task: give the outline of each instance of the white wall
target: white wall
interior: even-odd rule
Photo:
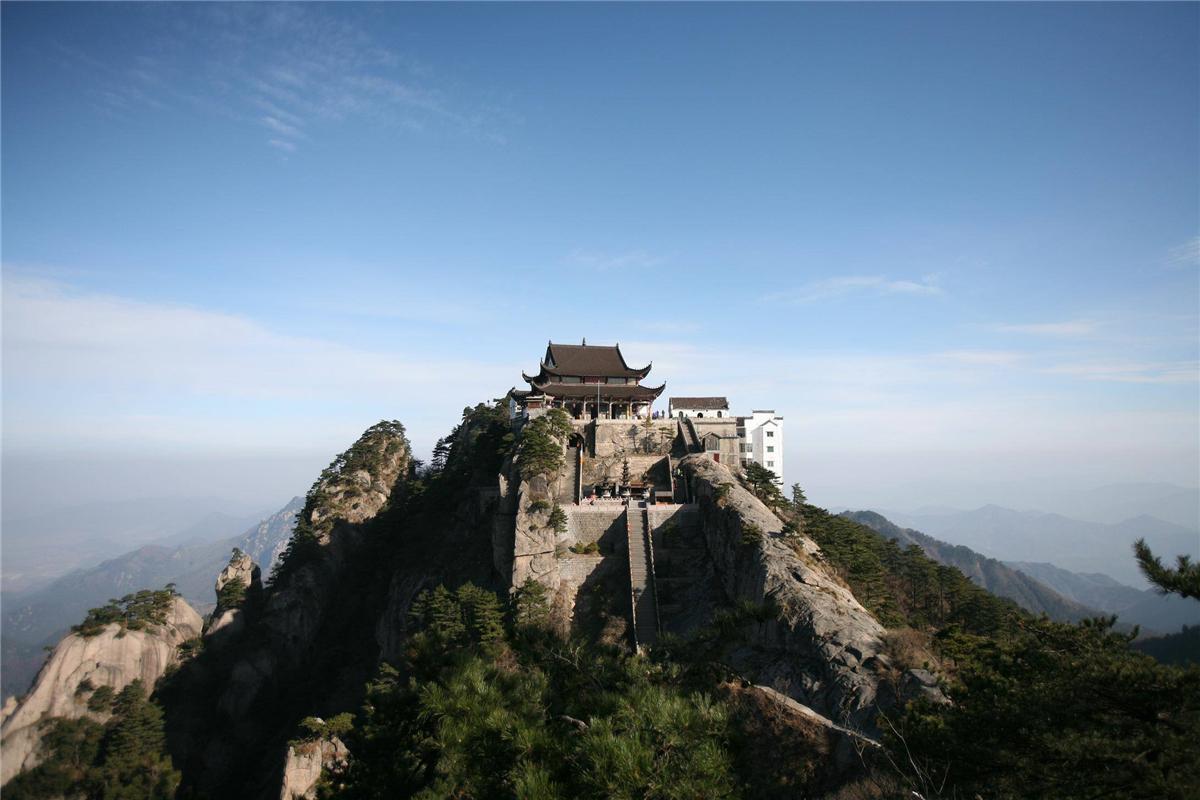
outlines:
[[[733,418],[733,415],[727,410],[695,409],[673,407],[670,412],[673,417],[678,418],[681,413],[686,417],[695,418],[702,417],[706,419],[711,418]]]
[[[779,478],[779,485],[784,486],[784,420],[782,416],[778,416],[771,410],[755,410],[750,415],[738,418],[740,429],[744,429],[741,439],[743,461],[753,461],[773,471]]]

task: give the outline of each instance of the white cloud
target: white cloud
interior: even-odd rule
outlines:
[[[298,139],[305,138],[304,134],[296,125],[289,124],[269,115],[264,115],[261,119],[262,124],[269,129],[282,136]]]
[[[918,280],[904,279],[892,279],[879,275],[852,275],[833,277],[812,282],[796,288],[767,295],[765,299],[776,302],[800,304],[835,297],[859,293],[868,293],[876,295],[897,295],[932,296],[944,294],[935,275],[927,275]]]
[[[272,138],[268,140],[268,144],[273,147],[289,154],[296,152],[297,148],[296,143],[282,139]]]
[[[1075,321],[1069,321],[1017,324],[1002,324],[994,326],[994,330],[1004,333],[1015,333],[1054,337],[1082,337],[1094,334],[1098,328],[1094,322],[1083,320]]]
[[[507,390],[516,371],[501,364],[411,354],[348,345],[317,338],[282,334],[248,317],[178,305],[145,302],[109,295],[75,291],[60,283],[5,276],[3,301],[4,319],[5,444],[19,447],[152,445],[228,449],[292,446],[316,438],[350,436],[382,417],[402,419],[415,440],[431,442],[455,424],[460,408]]]

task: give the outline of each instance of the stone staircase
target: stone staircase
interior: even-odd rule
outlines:
[[[568,445],[565,449],[565,462],[568,466],[568,476],[561,477],[558,482],[555,498],[560,505],[577,504],[580,499],[580,476],[582,455],[581,448]]]
[[[657,641],[659,626],[652,546],[650,540],[646,509],[639,504],[632,503],[626,507],[626,527],[630,570],[632,622],[634,644],[637,649],[653,646]]]
[[[694,425],[691,419],[686,417],[678,420],[679,432],[684,444],[685,451],[689,453],[703,452],[703,446],[700,441]]]

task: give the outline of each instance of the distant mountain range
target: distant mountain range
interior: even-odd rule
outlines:
[[[957,568],[979,585],[996,595],[1011,599],[1023,608],[1034,613],[1045,613],[1052,618],[1067,621],[1109,614],[1117,614],[1121,623],[1141,626],[1145,632],[1175,633],[1184,625],[1200,624],[1200,603],[1175,596],[1162,596],[1150,589],[1141,590],[1123,584],[1104,574],[1078,574],[1047,563],[1017,562],[1005,563],[982,555],[965,546],[949,544],[918,531],[899,527],[875,511],[844,512],[848,517],[905,546],[915,544],[934,560]]]
[[[20,594],[6,592],[3,597],[3,626],[0,642],[0,689],[4,696],[25,691],[44,658],[43,646],[57,641],[70,626],[83,618],[88,609],[142,588],[159,588],[171,582],[188,602],[203,613],[215,605],[214,581],[236,546],[260,564],[265,579],[290,538],[297,512],[303,507],[304,499],[297,496],[279,511],[237,536],[213,540],[200,532],[218,523],[218,515],[208,515],[197,525],[171,538],[181,540],[177,545],[149,544],[90,568],[77,570],[40,589]]]
[[[1011,599],[1023,608],[1033,613],[1045,613],[1052,618],[1061,621],[1074,621],[1097,616],[1100,612],[1064,596],[1045,584],[997,560],[986,557],[966,547],[945,543],[918,531],[899,527],[880,514],[870,511],[843,512],[845,517],[868,527],[885,537],[896,541],[902,546],[916,545],[922,549],[928,557],[942,564],[955,567],[977,584],[994,594]]]
[[[1068,517],[1102,523],[1112,523],[1147,516],[1192,530],[1200,529],[1200,489],[1183,487],[1166,483],[1124,483],[1107,485],[1084,491],[1062,495],[1049,507]]]
[[[886,516],[898,525],[918,530],[947,542],[966,546],[988,557],[1009,562],[1047,562],[1072,572],[1087,574],[1102,573],[1132,588],[1149,588],[1133,557],[1132,542],[1143,536],[1155,552],[1171,560],[1180,553],[1200,558],[1200,531],[1144,515],[1113,524],[1097,523],[1039,511],[1019,511],[989,504],[971,511],[942,511],[913,514],[885,511]]]
[[[230,501],[209,497],[183,497],[97,502],[50,510],[36,515],[15,516],[6,513],[3,518],[3,558],[2,585],[5,592],[25,592],[41,587],[73,570],[85,568],[128,552],[131,548],[154,544],[170,547],[228,538],[231,531],[243,530],[270,513],[270,509],[248,509]]]
[[[1150,630],[1171,633],[1179,631],[1182,626],[1200,624],[1200,602],[1174,595],[1164,596],[1151,589],[1139,590],[1120,583],[1107,575],[1095,573],[1089,574],[1074,573],[1049,563],[1009,562],[1008,566],[1036,579],[1069,599],[1109,614],[1117,614],[1121,620]]]

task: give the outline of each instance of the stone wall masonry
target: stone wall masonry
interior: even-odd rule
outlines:
[[[573,596],[584,583],[591,577],[594,572],[604,565],[606,557],[598,554],[581,554],[569,553],[559,558],[558,572],[561,583],[572,588],[571,595]]]
[[[617,536],[625,506],[618,503],[604,503],[594,506],[584,505],[576,507],[562,507],[567,516],[568,524],[567,533],[559,536],[559,543],[567,546],[577,543],[599,542],[607,534],[611,532],[612,536]]]
[[[583,465],[583,483],[586,491],[597,484],[604,481],[607,473],[607,481],[620,482],[624,460],[628,458],[631,481],[641,481],[644,474],[656,468],[667,457],[659,455],[640,455],[618,456],[614,455],[606,458],[597,458],[585,457]],[[658,468],[658,475],[652,477],[657,479],[655,483],[666,484],[665,465]]]
[[[594,420],[591,435],[591,451],[597,459],[616,455],[635,454],[664,456],[669,453],[676,433],[676,424],[672,419],[652,420],[650,427],[646,427],[644,420]]]

